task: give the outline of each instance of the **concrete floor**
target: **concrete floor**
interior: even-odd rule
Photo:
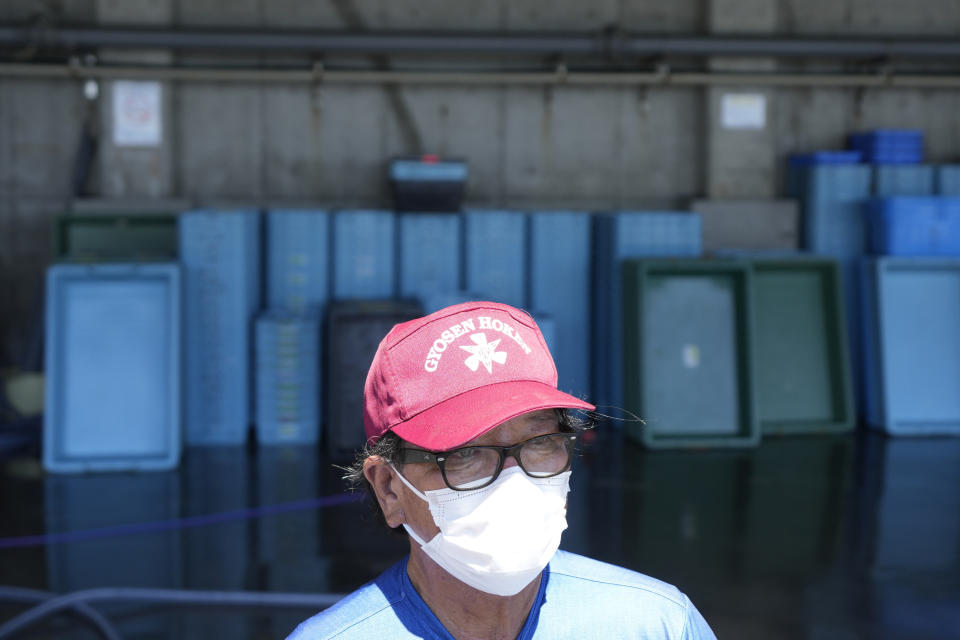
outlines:
[[[721,639],[960,639],[960,439],[889,439],[874,435],[772,439],[749,451],[646,452],[607,427],[585,436],[575,468],[564,548],[635,569],[677,585],[691,597]],[[0,551],[0,583],[62,592],[98,586],[122,586],[306,592],[348,592],[373,577],[405,553],[406,539],[378,530],[363,503],[246,518],[234,513],[213,524]],[[312,449],[189,449],[175,473],[43,476],[32,458],[0,460],[0,537],[62,532],[219,513],[340,493],[339,471]],[[261,612],[112,606],[104,609],[124,638],[281,638],[311,611]],[[94,636],[66,617],[24,636],[39,638],[88,638]],[[0,603],[0,622],[21,610]]]

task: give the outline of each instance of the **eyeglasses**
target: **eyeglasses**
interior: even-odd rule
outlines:
[[[577,434],[565,433],[553,433],[532,438],[508,447],[496,446],[471,446],[435,453],[417,449],[400,449],[399,463],[434,463],[440,468],[444,481],[449,488],[460,491],[483,488],[494,482],[500,474],[507,457],[513,457],[527,475],[536,478],[544,478],[557,475],[569,469]]]

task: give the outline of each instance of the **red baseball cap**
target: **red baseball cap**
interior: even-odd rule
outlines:
[[[508,420],[531,411],[550,408],[595,409],[593,405],[557,389],[557,371],[539,328],[529,314],[505,304],[479,301],[458,304],[395,326],[380,343],[367,376],[364,393],[364,423],[368,442],[374,442],[389,430],[418,447],[435,451],[454,448],[474,439]]]

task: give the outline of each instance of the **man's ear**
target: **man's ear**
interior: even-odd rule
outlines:
[[[384,459],[378,456],[370,456],[363,463],[363,474],[372,487],[377,498],[380,507],[388,526],[395,528],[406,522],[405,516],[399,492],[400,481],[395,478],[394,472]]]

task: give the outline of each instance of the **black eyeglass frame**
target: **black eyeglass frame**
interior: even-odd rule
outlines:
[[[577,433],[555,432],[533,437],[510,446],[480,445],[461,447],[445,451],[435,452],[410,448],[403,448],[399,450],[398,460],[401,464],[414,463],[435,463],[439,468],[445,484],[449,488],[456,491],[467,491],[484,488],[493,483],[499,476],[508,457],[513,457],[523,472],[527,475],[534,478],[547,478],[556,476],[570,469],[573,459],[574,447],[577,437]],[[451,485],[447,479],[445,465],[449,456],[466,449],[485,449],[498,451],[499,459],[496,470],[488,482],[483,484],[466,488],[458,488]],[[520,449],[527,444],[538,439],[557,436],[565,436],[563,443],[567,453],[567,464],[559,471],[546,475],[533,475],[524,468],[520,455]]]

